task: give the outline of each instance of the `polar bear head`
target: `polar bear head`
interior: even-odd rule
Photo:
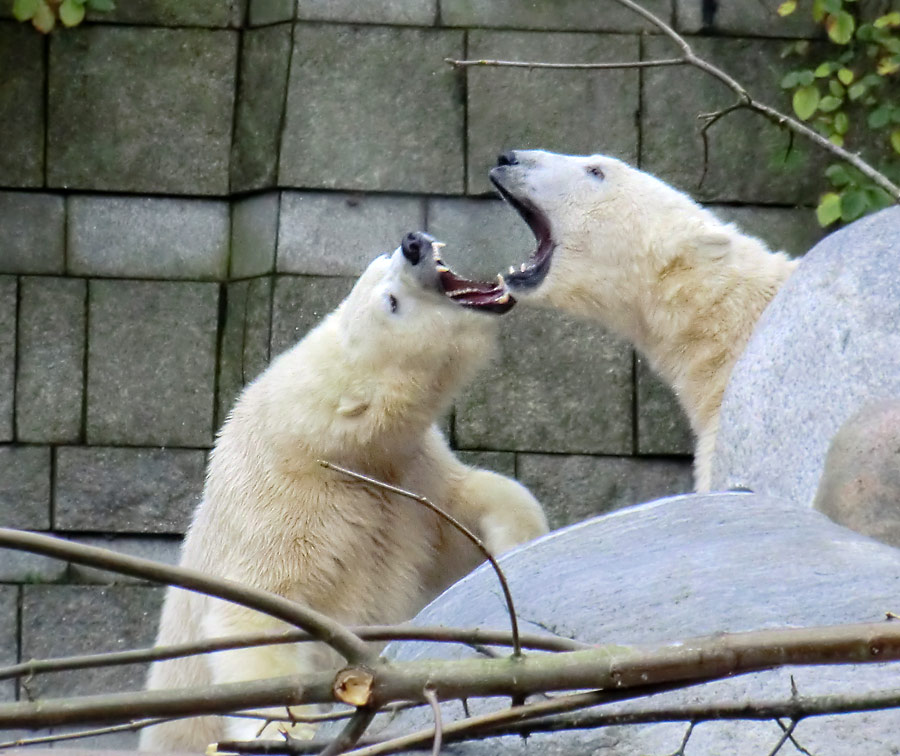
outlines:
[[[425,233],[408,234],[397,249],[372,261],[340,306],[292,348],[278,357],[253,391],[265,407],[259,415],[266,418],[267,435],[281,439],[280,448],[287,449],[301,445],[334,461],[359,462],[358,454],[394,453],[406,442],[412,442],[449,406],[459,389],[494,351],[496,331],[494,315],[508,311],[515,302],[500,276],[495,282],[470,281],[452,272],[439,257],[440,244]]]
[[[635,332],[647,314],[639,304],[647,302],[646,291],[674,259],[682,259],[692,266],[700,257],[720,258],[727,252],[731,237],[715,217],[684,194],[656,178],[617,159],[605,155],[573,156],[535,150],[517,150],[503,153],[489,175],[494,185],[529,225],[538,243],[532,257],[503,276],[512,291],[578,314],[596,317],[623,335],[639,341],[641,335]]]

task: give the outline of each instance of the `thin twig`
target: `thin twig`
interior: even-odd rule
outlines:
[[[26,746],[72,740],[123,732],[139,730],[143,728],[177,720],[183,717],[173,717],[169,718],[149,718],[137,720],[117,725],[48,735],[25,738],[20,738],[15,740],[0,742],[0,749],[14,748]]]
[[[796,739],[792,732],[788,737],[793,746],[801,753],[807,756],[814,756],[809,750],[803,747]],[[775,720],[784,733],[788,731],[788,726],[784,725],[780,718],[776,718]]]
[[[779,740],[770,752],[768,756],[776,756],[776,755],[791,736],[797,724],[797,720],[792,720],[788,728],[784,730]]]
[[[45,535],[0,527],[0,546],[40,554],[94,567],[113,570],[122,574],[148,579],[227,600],[268,615],[301,628],[332,648],[351,663],[373,662],[376,656],[366,643],[332,618],[278,595],[184,567],[177,567],[96,547],[88,546]]]
[[[449,58],[444,58],[445,62],[458,68],[477,67],[502,67],[561,70],[605,70],[685,65],[690,62],[684,58],[673,58],[648,61],[606,62],[594,63],[558,63],[502,60],[490,59],[476,59],[464,60]]]
[[[359,707],[354,713],[342,731],[321,751],[320,756],[336,756],[352,749],[357,743],[377,713],[377,709]]]
[[[287,631],[281,634],[261,633],[227,636],[204,641],[124,651],[32,660],[0,668],[0,680],[43,673],[150,662],[226,650],[316,641],[315,637],[303,631]],[[349,630],[365,641],[423,641],[441,643],[458,643],[478,649],[486,645],[511,646],[513,641],[510,631],[476,628],[460,628],[399,624],[349,627]],[[592,645],[558,636],[547,636],[534,633],[523,633],[518,637],[523,648],[557,652],[588,648]]]
[[[522,653],[516,612],[511,592],[505,576],[497,561],[477,535],[451,515],[424,497],[402,488],[387,483],[324,460],[318,460],[322,466],[339,472],[353,478],[420,503],[442,518],[456,529],[472,542],[492,566],[498,578],[506,601],[510,622],[513,641],[513,657],[519,657]]]
[[[685,749],[692,735],[696,722],[692,720],[689,723],[680,745],[679,748],[670,756],[685,756]]]
[[[425,687],[423,694],[430,706],[432,710],[434,721],[434,737],[432,751],[432,756],[439,756],[441,750],[443,726],[442,725],[442,715],[440,703],[436,695],[432,689]]]

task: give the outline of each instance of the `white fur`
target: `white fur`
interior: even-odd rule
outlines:
[[[494,554],[546,532],[547,522],[538,502],[517,481],[460,463],[433,424],[457,391],[494,347],[492,317],[463,309],[415,281],[400,252],[374,260],[340,307],[247,387],[222,429],[210,461],[204,497],[193,518],[183,546],[181,564],[286,596],[348,624],[391,623],[407,620],[439,592],[482,561],[479,554],[457,532],[419,504],[354,481],[316,463],[323,458],[429,497],[481,535]],[[340,659],[324,647],[307,644],[232,651],[155,663],[147,686],[154,689],[241,681],[338,665]],[[165,645],[239,633],[284,630],[286,626],[264,615],[221,601],[170,587],[163,608],[158,643]],[[169,723],[143,731],[141,749],[199,752],[217,740],[254,738],[259,721],[208,717]],[[390,295],[396,297],[396,312],[391,312]]]
[[[696,433],[695,484],[698,491],[708,490],[721,398],[733,366],[745,346],[761,313],[797,265],[783,253],[770,251],[760,240],[745,235],[664,182],[609,156],[565,156],[541,151],[515,151],[518,164],[493,169],[509,191],[539,208],[549,220],[555,248],[548,274],[529,299],[599,321],[634,344],[674,390]],[[597,177],[589,168],[599,169],[603,175]]]

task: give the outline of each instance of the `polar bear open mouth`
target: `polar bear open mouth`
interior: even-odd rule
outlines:
[[[516,301],[509,292],[506,284],[502,276],[498,275],[496,282],[487,282],[472,280],[460,276],[450,269],[440,258],[438,245],[436,243],[432,253],[439,284],[444,294],[456,303],[466,307],[483,310],[499,314],[505,313],[513,307]]]
[[[549,220],[544,212],[529,200],[516,194],[514,189],[503,182],[508,178],[501,165],[491,170],[489,176],[491,181],[505,201],[515,209],[534,234],[537,244],[536,250],[527,261],[523,262],[518,269],[511,266],[508,272],[502,277],[510,288],[524,289],[536,287],[542,282],[549,270],[555,243],[552,238]]]

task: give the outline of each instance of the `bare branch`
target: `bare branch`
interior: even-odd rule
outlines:
[[[521,645],[519,637],[518,622],[512,595],[505,576],[497,561],[477,535],[452,516],[426,498],[409,491],[323,460],[318,461],[324,467],[337,471],[361,481],[420,503],[442,518],[451,525],[473,543],[491,565],[497,576],[504,594],[509,616],[513,641],[513,657],[521,657]]]
[[[278,595],[200,572],[189,568],[172,566],[100,548],[83,545],[45,535],[0,527],[0,546],[36,553],[94,567],[113,570],[119,573],[168,584],[230,601],[261,612],[301,628],[332,648],[351,663],[361,663],[377,657],[366,643],[332,618]]]
[[[785,728],[779,740],[769,754],[769,756],[775,756],[781,749],[786,741],[793,736],[792,734],[797,724],[797,720],[792,720],[788,728]]]
[[[118,725],[89,729],[57,734],[17,739],[0,743],[0,749],[14,748],[42,744],[73,740],[121,732],[136,731],[146,727],[172,721],[179,718],[157,718],[141,719]]]
[[[442,742],[442,714],[439,700],[430,688],[426,687],[424,691],[424,695],[432,709],[434,720],[434,737],[432,751],[432,756],[439,756]]]
[[[321,752],[320,756],[336,756],[353,748],[358,742],[377,712],[374,708],[358,708],[345,727],[333,741]]]
[[[262,633],[228,636],[198,642],[123,651],[34,660],[0,668],[0,680],[43,673],[140,663],[177,658],[224,650],[316,641],[315,637],[303,631],[288,631],[281,634]],[[440,626],[421,626],[400,624],[349,627],[349,630],[365,641],[420,641],[463,644],[478,649],[486,645],[511,646],[513,642],[510,631],[474,628],[455,628]],[[527,633],[519,635],[522,648],[549,651],[566,651],[588,648],[592,645],[558,636],[549,636]]]
[[[689,723],[679,748],[670,756],[685,756],[685,749],[693,732],[696,722],[692,720]]]
[[[482,59],[464,60],[445,58],[446,62],[458,68],[477,67],[505,67],[535,69],[568,70],[606,70],[687,65],[689,61],[684,58],[674,58],[645,61],[636,61],[589,63],[559,63]]]

